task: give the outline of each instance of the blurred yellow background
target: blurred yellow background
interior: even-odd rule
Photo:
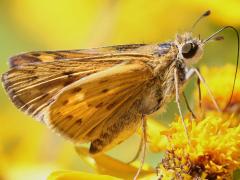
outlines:
[[[194,1],[186,0],[177,1],[169,0],[90,0],[19,0],[0,0],[0,74],[8,70],[8,58],[22,52],[41,50],[61,50],[99,47],[111,45],[137,43],[151,43],[162,42],[174,39],[176,32],[180,33],[189,30],[194,21],[205,11],[209,9],[212,11],[212,15],[199,23],[195,30],[195,34],[205,38],[218,29],[226,25],[232,25],[239,29],[240,27],[240,2],[237,0],[198,0]],[[91,172],[90,168],[82,162],[75,152],[71,143],[54,134],[45,126],[35,121],[17,110],[10,101],[1,86],[0,92],[0,179],[8,180],[17,179],[45,179],[53,170],[66,169],[87,171]],[[236,49],[236,38],[233,32],[229,30],[222,33],[226,39],[222,42],[216,42],[210,43],[205,49],[205,54],[201,63],[211,66],[221,66],[227,63],[235,63]],[[134,155],[137,150],[138,144],[138,137],[133,137],[118,147],[113,149],[110,154],[124,161],[130,160]],[[168,107],[163,115],[156,114],[155,117],[163,122],[174,117],[175,113]],[[155,166],[160,159],[159,155],[148,154],[147,161]],[[170,107],[175,108],[174,103]]]

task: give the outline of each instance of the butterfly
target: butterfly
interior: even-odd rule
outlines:
[[[160,109],[171,100],[175,97],[180,110],[179,98],[184,86],[195,73],[205,85],[205,82],[198,70],[192,66],[200,60],[203,54],[203,49],[206,42],[214,37],[216,33],[206,40],[202,40],[198,37],[194,37],[190,31],[176,36],[175,40],[163,43],[149,44],[139,44],[121,45],[99,48],[78,50],[56,51],[41,51],[25,53],[9,58],[10,70],[2,75],[2,81],[7,93],[16,107],[46,125],[57,133],[77,144],[90,142],[89,152],[92,154],[102,153],[112,148],[120,143],[130,136],[142,125],[144,133],[146,130],[146,121],[144,117]],[[218,107],[213,97],[212,98],[214,103]],[[207,12],[202,16],[208,16]],[[146,132],[144,137],[146,143]]]

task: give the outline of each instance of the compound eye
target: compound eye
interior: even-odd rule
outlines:
[[[187,43],[183,45],[182,48],[182,54],[184,58],[189,59],[187,58],[191,58],[196,54],[198,47],[198,45],[193,43]]]

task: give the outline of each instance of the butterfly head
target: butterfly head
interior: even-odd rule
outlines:
[[[201,19],[210,15],[211,13],[209,9],[208,11],[204,12],[195,22],[192,26],[190,31],[180,35],[177,35],[175,40],[174,42],[178,49],[178,59],[183,60],[185,64],[189,65],[197,63],[199,61],[203,54],[203,45],[205,44],[200,38],[196,38],[192,36],[193,29],[194,29]]]
[[[203,45],[202,41],[198,38],[194,38],[191,33],[188,33],[188,32],[181,35],[177,35],[177,36],[174,42],[178,49],[178,59],[184,60],[183,61],[187,64],[193,64],[197,63],[200,58],[202,57],[203,53]]]

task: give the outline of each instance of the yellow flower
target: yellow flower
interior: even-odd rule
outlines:
[[[186,119],[190,141],[190,145],[186,137],[185,132],[183,127],[181,121],[172,123],[171,128],[165,131],[164,134],[169,138],[169,144],[165,156],[162,160],[158,168],[159,176],[163,179],[191,179],[195,178],[208,179],[229,179],[232,175],[234,170],[236,170],[240,165],[240,158],[239,154],[240,142],[240,126],[231,126],[235,119],[230,117],[227,121],[222,118],[216,116],[209,116],[199,122]]]

